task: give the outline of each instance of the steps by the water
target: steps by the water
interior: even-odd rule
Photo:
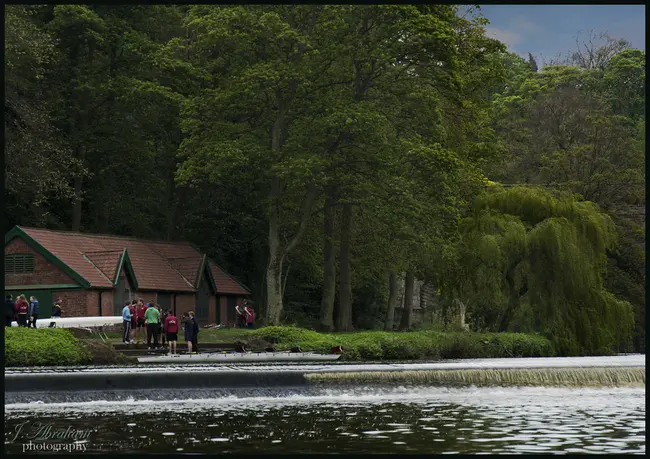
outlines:
[[[200,343],[198,347],[202,350],[219,351],[219,350],[228,351],[234,350],[237,346],[233,343]],[[143,351],[147,351],[148,347],[146,343],[132,344],[113,344],[113,346],[118,352]],[[179,352],[185,351],[186,347],[185,343],[178,343],[177,348]],[[167,343],[164,348],[157,350],[151,350],[154,351],[167,352],[169,348]]]

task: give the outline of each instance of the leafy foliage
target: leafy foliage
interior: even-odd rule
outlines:
[[[297,346],[305,350],[329,353],[332,347],[341,345],[344,349],[343,360],[394,360],[427,359],[487,358],[506,357],[538,357],[555,355],[550,340],[538,335],[510,333],[441,333],[428,331],[412,332],[365,332],[324,334],[294,327],[265,327],[247,335],[248,343],[259,338],[275,345],[277,349],[288,349]]]
[[[613,352],[629,349],[633,321],[631,304],[616,298],[604,288],[603,279],[607,262],[606,251],[612,248],[615,241],[615,227],[610,217],[602,213],[590,202],[578,201],[568,195],[557,196],[540,189],[517,187],[506,189],[493,187],[477,197],[473,207],[473,215],[462,222],[463,236],[457,247],[458,264],[451,267],[446,279],[458,279],[444,286],[468,301],[475,328],[483,330],[502,331],[514,327],[523,332],[541,332],[553,339],[559,352],[572,354]],[[521,313],[515,323],[512,315],[523,306],[529,313]],[[567,348],[565,343],[572,343],[572,348]]]
[[[5,328],[5,366],[45,366],[68,365],[78,365],[90,363],[92,359],[91,354],[69,330],[61,329],[33,329],[19,327],[17,328]]]
[[[261,322],[320,326],[333,323],[341,330],[412,326],[411,309],[393,319],[398,297],[394,281],[402,272],[434,284],[443,313],[466,307],[475,330],[539,331],[553,337],[561,353],[605,352],[626,347],[630,332],[637,351],[644,346],[645,288],[644,221],[637,210],[645,204],[645,52],[592,31],[566,59],[544,67],[507,51],[505,45],[485,35],[486,20],[475,12],[461,15],[453,5],[120,5],[10,5],[5,10],[5,120],[6,230],[16,224],[161,239],[183,239],[193,242],[252,289]],[[519,188],[484,191],[490,180]],[[379,355],[379,343],[362,347],[364,355]]]

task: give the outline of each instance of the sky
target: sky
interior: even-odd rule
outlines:
[[[631,42],[632,47],[645,50],[645,5],[582,5],[533,4],[529,5],[480,5],[481,13],[491,22],[486,27],[486,34],[508,44],[509,50],[526,57],[530,51],[541,66],[546,61],[575,48],[576,36],[579,31],[606,32],[613,38],[622,38]]]

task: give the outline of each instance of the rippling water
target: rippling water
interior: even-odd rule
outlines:
[[[387,453],[645,453],[645,389],[623,388],[600,389],[526,388],[361,388],[357,387],[303,394],[298,390],[277,395],[257,396],[249,393],[211,398],[192,398],[206,393],[182,392],[172,402],[137,399],[72,403],[15,403],[5,405],[5,445],[9,452],[20,452],[38,428],[50,425],[55,429],[89,430],[89,436],[83,441],[87,451],[214,453],[219,452],[258,453]]]

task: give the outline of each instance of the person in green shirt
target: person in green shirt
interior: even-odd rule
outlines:
[[[152,336],[154,341],[154,349],[158,348],[158,330],[159,324],[160,314],[159,310],[155,307],[148,307],[145,313],[145,319],[147,326],[147,341],[148,349],[151,350],[151,342]],[[153,304],[150,306],[154,306]]]

